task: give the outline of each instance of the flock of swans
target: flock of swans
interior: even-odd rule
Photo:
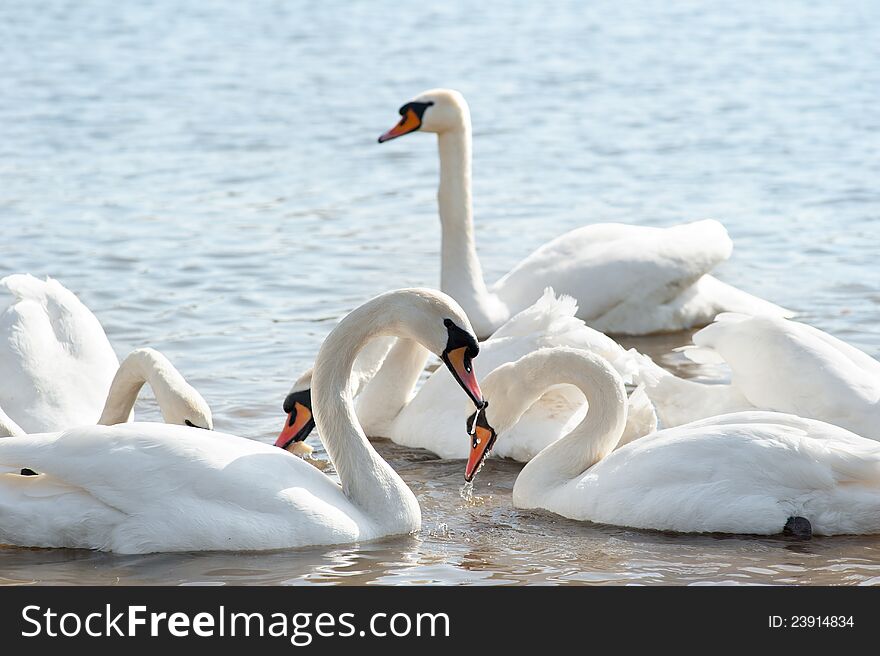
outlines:
[[[350,312],[327,336],[311,368],[296,380],[284,402],[285,423],[275,445],[214,431],[209,405],[162,354],[148,347],[134,351],[120,364],[99,322],[74,294],[55,281],[17,273],[0,280],[0,506],[0,544],[95,549],[126,553],[207,550],[259,550],[362,541],[420,530],[422,516],[416,496],[370,443],[375,436],[465,462],[465,480],[473,481],[490,453],[526,463],[513,486],[513,505],[582,520],[642,529],[760,534],[826,535],[880,533],[880,362],[830,335],[792,320],[790,311],[718,281],[710,271],[730,255],[732,244],[720,222],[704,221],[664,228],[598,223],[566,233],[533,252],[491,287],[485,284],[475,246],[471,200],[471,126],[468,105],[456,91],[437,89],[421,94],[400,108],[401,120],[378,140],[382,143],[416,131],[437,133],[440,158],[439,211],[442,229],[441,290],[404,289],[383,293]],[[677,377],[634,349],[625,349],[609,335],[639,335],[701,327],[683,354],[697,362],[723,362],[731,372],[729,384],[703,384]],[[339,484],[301,457],[315,427],[339,478]],[[165,423],[134,422],[133,407],[144,383],[152,387]],[[417,386],[432,352],[445,364]]]

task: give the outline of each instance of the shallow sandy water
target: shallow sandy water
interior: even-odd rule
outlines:
[[[436,148],[433,137],[418,134],[379,147],[374,139],[395,121],[397,107],[424,87],[459,87],[470,101],[475,124],[475,198],[479,249],[491,281],[544,240],[589,221],[616,220],[658,225],[710,216],[723,220],[736,244],[735,256],[717,272],[723,279],[801,312],[805,319],[880,357],[880,191],[880,10],[873,2],[805,3],[797,11],[771,3],[746,3],[734,15],[688,3],[665,7],[601,1],[511,10],[505,2],[400,12],[398,3],[362,9],[331,2],[307,9],[274,2],[127,6],[99,0],[55,3],[50,10],[19,1],[0,4],[0,275],[19,270],[58,277],[96,312],[120,355],[145,343],[164,350],[211,403],[218,429],[272,442],[281,424],[280,401],[339,316],[372,295],[396,286],[437,284]],[[736,537],[688,537],[581,524],[511,509],[508,498],[518,465],[492,461],[477,482],[479,505],[466,505],[459,496],[462,465],[379,442],[379,447],[418,494],[426,517],[421,535],[371,544],[266,554],[210,554],[131,557],[60,551],[0,549],[0,583],[670,583],[729,582],[875,583],[880,581],[880,539],[870,538],[815,539],[808,543]],[[660,357],[688,339],[678,334],[634,343]],[[138,407],[141,418],[159,417],[149,397]]]

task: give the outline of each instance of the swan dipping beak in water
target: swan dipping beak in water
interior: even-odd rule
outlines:
[[[479,344],[472,335],[447,318],[443,321],[447,332],[446,345],[440,356],[456,381],[467,394],[478,410],[486,405],[471,361],[479,354]],[[287,416],[284,426],[274,445],[302,457],[309,454],[314,450],[303,442],[315,427],[311,401],[311,376],[307,374],[299,380],[284,401],[283,409]]]
[[[467,420],[468,432],[471,438],[471,447],[468,457],[465,474],[465,482],[471,483],[481,468],[485,460],[491,451],[497,439],[497,434],[494,428],[488,423],[486,410],[489,402],[485,400],[483,406],[475,411]]]
[[[310,454],[314,449],[303,442],[313,429],[315,425],[311,402],[311,390],[308,388],[303,390],[293,391],[286,397],[283,406],[284,411],[288,415],[284,426],[274,445],[287,450],[296,455],[303,456]]]

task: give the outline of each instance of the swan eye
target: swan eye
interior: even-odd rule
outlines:
[[[414,101],[401,106],[398,113],[403,117],[407,116],[407,112],[412,111],[418,118],[421,121],[424,114],[427,108],[434,105],[434,101],[420,102]]]

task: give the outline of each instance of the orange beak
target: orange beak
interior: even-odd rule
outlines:
[[[479,471],[483,463],[490,452],[497,438],[495,431],[488,423],[485,411],[478,410],[468,420],[468,428],[471,439],[471,447],[466,465],[465,478],[466,482],[471,482]]]
[[[307,437],[313,426],[313,417],[309,408],[298,402],[296,402],[293,410],[289,413],[284,426],[275,443],[277,447],[288,450],[291,445],[303,440]]]
[[[412,109],[408,109],[397,125],[392,128],[379,137],[378,142],[382,143],[404,135],[417,130],[421,127],[421,120],[416,113]]]
[[[471,362],[471,358],[467,355],[468,347],[461,347],[444,353],[443,358],[448,367],[456,379],[473,401],[477,408],[482,408],[484,404],[483,396],[473,368]]]

